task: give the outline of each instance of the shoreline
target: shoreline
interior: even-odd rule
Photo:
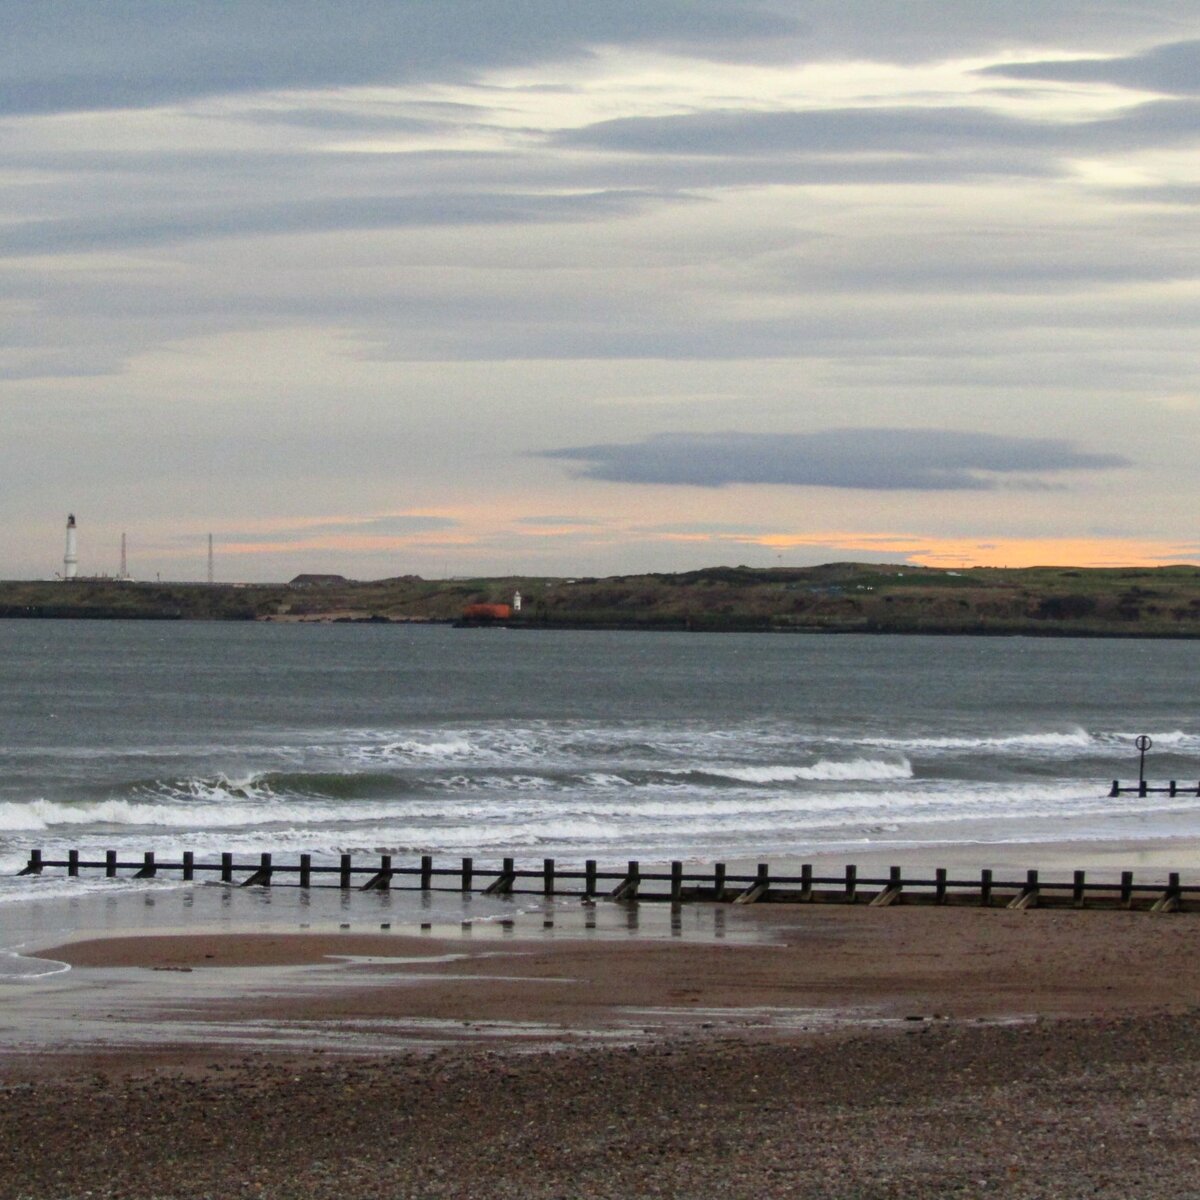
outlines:
[[[46,621],[69,620],[133,622],[137,621],[234,624],[443,627],[465,630],[486,629],[537,632],[614,632],[724,634],[759,634],[800,636],[927,637],[931,638],[1046,639],[1185,641],[1200,641],[1200,630],[1158,629],[1147,630],[1087,627],[1048,627],[1045,623],[1000,625],[902,625],[833,623],[805,626],[748,620],[665,619],[661,621],[580,620],[472,621],[447,616],[391,615],[362,610],[344,610],[315,614],[193,614],[170,610],[140,610],[132,612],[87,608],[40,606],[35,611],[0,610],[0,621]]]

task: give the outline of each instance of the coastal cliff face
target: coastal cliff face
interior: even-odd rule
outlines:
[[[522,577],[436,581],[412,576],[368,582],[340,581],[317,587],[280,584],[227,585],[142,583],[95,580],[63,582],[0,582],[0,617],[313,621],[457,621],[470,606],[503,603],[519,589],[525,605],[503,623],[532,628],[606,628],[1022,635],[1200,637],[1200,566],[1106,569],[1059,568],[946,570],[905,565],[839,563],[807,568],[719,567],[684,573],[576,579]]]

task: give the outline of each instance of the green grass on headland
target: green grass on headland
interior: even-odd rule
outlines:
[[[340,581],[312,586],[137,583],[84,579],[69,582],[0,582],[0,616],[302,621],[455,621],[469,603],[507,603],[519,589],[524,607],[507,624],[535,628],[657,628],[662,629],[1200,637],[1200,566],[1100,569],[1046,567],[1025,569],[967,568],[955,570],[897,565],[837,563],[805,568],[717,567],[682,573],[575,579],[535,577],[426,580],[413,576],[366,582]]]

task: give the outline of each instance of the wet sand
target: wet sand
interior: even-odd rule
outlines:
[[[87,969],[223,971],[230,977],[231,999],[213,1010],[313,1021],[405,1015],[432,1019],[536,1021],[565,1028],[598,1029],[631,1009],[676,1008],[682,1025],[690,1009],[864,1009],[887,1017],[936,1014],[966,1019],[1020,1015],[1128,1014],[1189,1005],[1200,998],[1200,915],[1110,911],[764,906],[739,910],[735,922],[758,937],[673,944],[670,940],[568,937],[434,938],[401,933],[192,934],[95,939],[51,949],[44,956]],[[255,995],[255,968],[345,963],[333,987],[327,973],[310,989],[296,976],[289,995]]]
[[[1198,914],[772,907],[738,912],[733,921],[756,936],[724,941],[536,937],[436,939],[405,934],[351,932],[157,936],[80,941],[47,953],[73,965],[74,985],[94,979],[94,995],[78,994],[77,1013],[110,1005],[113,979],[195,991],[194,1004],[164,1013],[157,1042],[89,1047],[67,1054],[3,1057],[5,1120],[0,1123],[0,1196],[125,1196],[702,1197],[1200,1196],[1200,1078]],[[270,1052],[171,1037],[172,1022],[199,1022],[218,1031],[258,1022],[312,1031],[347,1027],[373,1031],[371,1052],[331,1052],[319,1044]]]

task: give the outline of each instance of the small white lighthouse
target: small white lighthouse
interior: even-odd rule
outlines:
[[[64,558],[64,567],[63,578],[68,581],[76,578],[78,569],[76,523],[75,517],[73,513],[68,516],[66,528],[66,546]]]
[[[520,612],[522,607],[522,599],[521,592],[518,590],[514,592],[512,603],[512,611],[516,613]]]

